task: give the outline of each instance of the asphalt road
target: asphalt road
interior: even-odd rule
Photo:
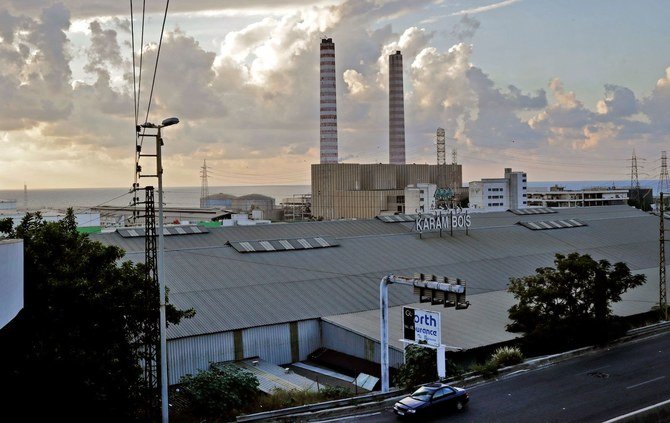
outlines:
[[[489,382],[470,388],[470,402],[463,413],[454,413],[423,421],[480,422],[600,422],[670,399],[670,332],[656,337],[616,346],[550,366],[509,376],[501,380]],[[356,418],[347,421],[374,422],[396,422],[396,416],[389,410],[380,414]]]

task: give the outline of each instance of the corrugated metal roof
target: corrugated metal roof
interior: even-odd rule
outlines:
[[[428,303],[412,303],[405,306],[440,313],[442,344],[463,349],[470,349],[512,340],[521,334],[506,332],[506,325],[512,322],[508,318],[508,309],[517,302],[512,295],[504,291],[494,291],[487,293],[467,296],[472,305],[468,309],[458,310]],[[380,343],[380,311],[376,310],[322,317],[324,321],[334,324]],[[647,312],[655,303],[653,299],[658,297],[658,286],[648,283],[624,294],[621,302],[613,304],[613,310],[616,315],[625,316]],[[389,346],[403,350],[403,323],[402,306],[389,307]],[[658,272],[657,268],[637,272],[644,274],[650,279]]]
[[[258,358],[254,358],[232,363],[230,363],[255,375],[259,383],[259,390],[268,394],[272,394],[276,389],[306,391],[316,392],[318,389],[316,382],[291,371],[286,372],[284,368]]]
[[[589,224],[585,227],[551,231],[532,231],[516,224],[520,220],[542,220],[544,216],[518,216],[508,212],[473,214],[471,232],[455,231],[453,235],[424,234],[422,239],[403,223],[388,224],[376,219],[367,220],[264,225],[256,227],[212,228],[209,234],[166,237],[165,269],[166,283],[170,290],[170,301],[182,308],[194,307],[196,316],[168,329],[168,337],[174,338],[379,309],[379,281],[385,274],[410,275],[421,273],[458,277],[468,281],[468,295],[505,290],[509,278],[533,274],[538,267],[553,265],[554,253],[591,253],[594,258],[626,262],[634,271],[658,267],[658,218],[625,206],[588,208],[560,209],[551,217],[559,220],[576,218]],[[313,237],[321,235],[331,236],[339,242],[340,247],[283,252],[279,254],[241,254],[225,243],[229,241]],[[144,238],[123,238],[116,234],[98,234],[90,238],[121,246],[131,252],[125,258],[135,261],[144,261]],[[389,301],[392,306],[417,302],[411,289],[390,289]],[[483,311],[484,307],[473,304],[473,310]]]
[[[510,322],[507,317],[507,311],[515,302],[513,296],[503,291],[497,291],[484,294],[476,295],[471,298],[473,305],[467,309],[457,310],[427,303],[411,303],[406,306],[441,313],[441,337],[444,345],[465,349],[470,349],[507,341],[514,339],[521,335],[505,331],[505,326]],[[323,317],[323,320],[345,328],[376,341],[380,343],[380,314],[378,309],[362,312]],[[402,306],[389,307],[389,346],[402,350],[403,324]]]

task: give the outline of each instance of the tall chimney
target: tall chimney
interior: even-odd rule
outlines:
[[[402,56],[399,50],[389,56],[389,164],[406,164],[405,151],[405,136],[404,113],[403,74]]]
[[[335,46],[331,38],[325,38],[321,40],[320,49],[320,163],[338,163],[337,119],[336,96],[335,52]]]

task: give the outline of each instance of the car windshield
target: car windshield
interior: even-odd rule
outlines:
[[[430,400],[431,397],[434,391],[434,390],[423,387],[421,387],[412,394],[411,397],[422,401],[426,401]]]

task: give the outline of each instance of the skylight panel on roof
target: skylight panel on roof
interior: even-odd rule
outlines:
[[[386,223],[414,222],[418,216],[415,214],[398,214],[396,215],[384,215],[376,216],[376,218]]]
[[[185,235],[206,233],[210,232],[206,228],[195,225],[182,225],[178,226],[165,226],[163,229],[163,235],[168,236]],[[136,227],[138,228],[121,228],[116,231],[124,238],[141,237],[145,237],[145,228]]]
[[[530,207],[532,208],[514,209],[507,210],[517,215],[528,215],[545,214],[556,213],[558,212],[550,208],[542,208]]]
[[[527,222],[519,222],[517,223],[532,230],[560,229],[571,228],[578,227],[587,226],[587,224],[583,222],[576,219],[570,219],[568,220],[545,221]]]
[[[270,252],[277,251],[300,250],[332,247],[340,245],[334,239],[326,236],[319,236],[317,237],[305,238],[270,240],[235,241],[227,243],[240,253],[257,252]]]

